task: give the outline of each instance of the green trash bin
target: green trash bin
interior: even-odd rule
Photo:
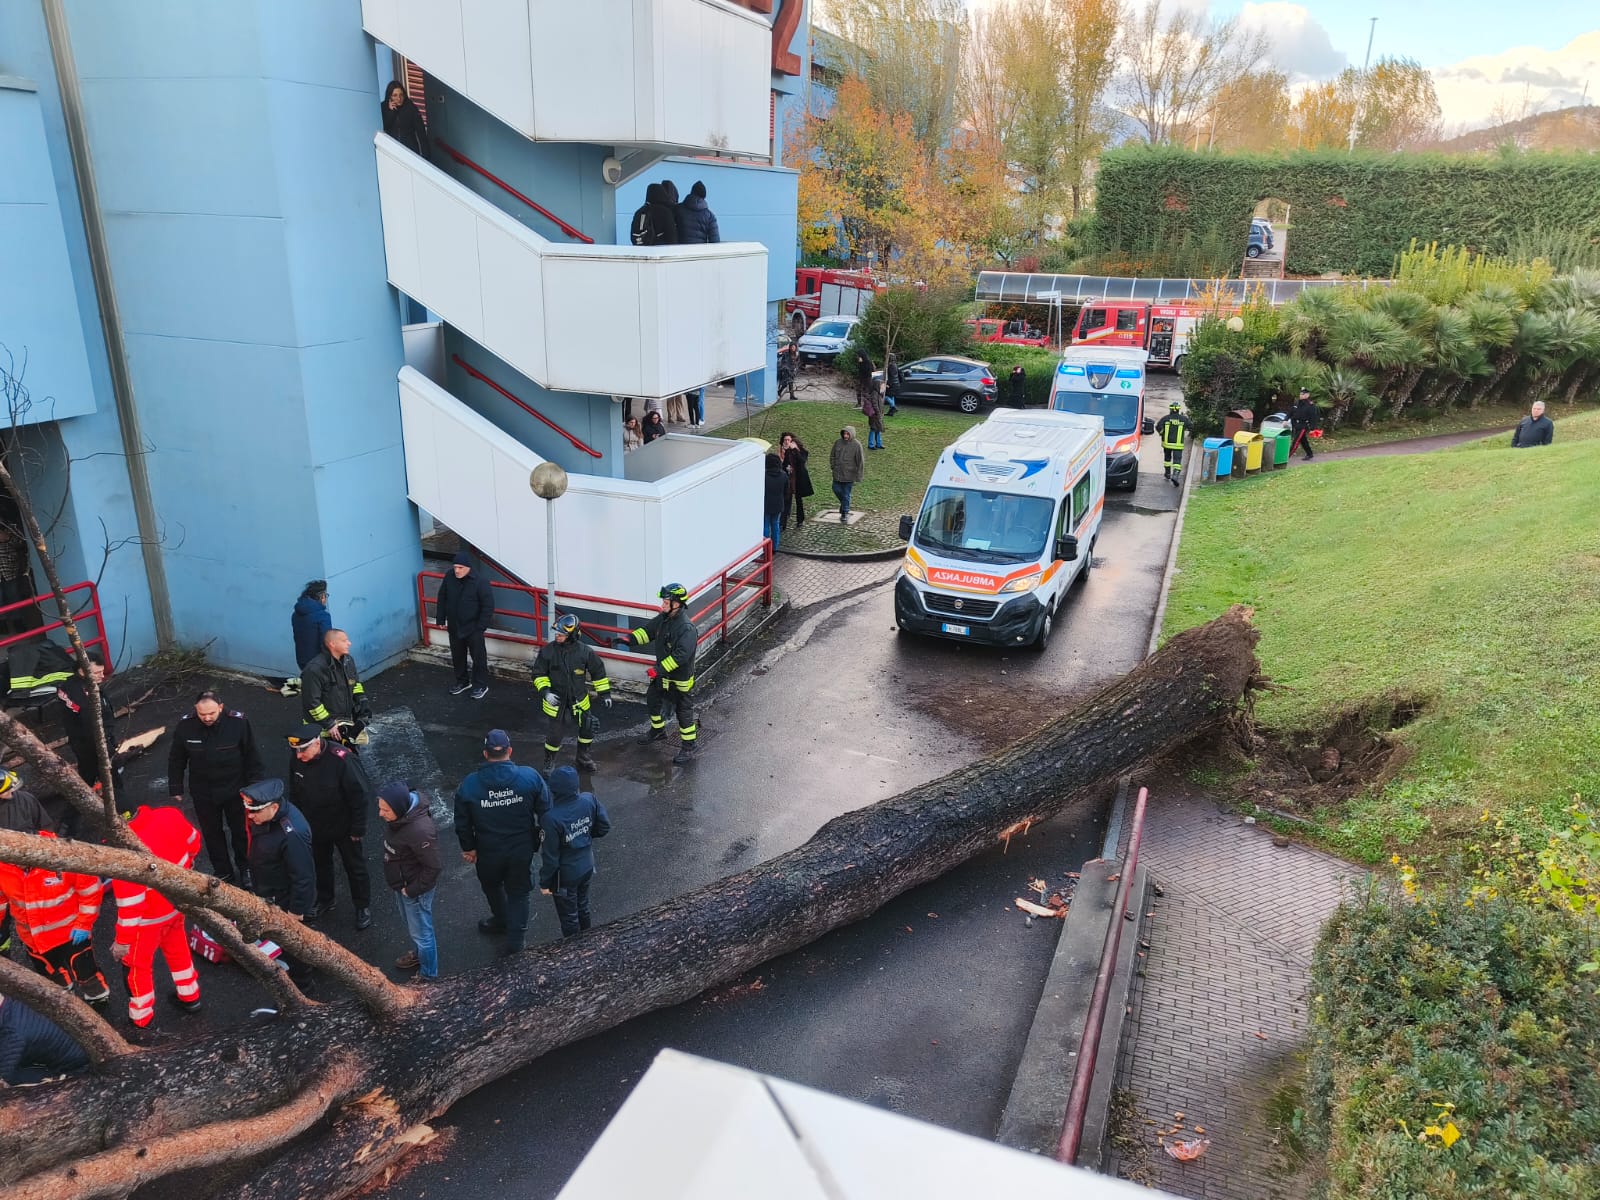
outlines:
[[[1292,431],[1284,430],[1277,434],[1275,441],[1275,447],[1273,464],[1275,469],[1283,469],[1288,466],[1293,442]]]

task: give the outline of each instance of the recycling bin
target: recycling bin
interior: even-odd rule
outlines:
[[[1236,409],[1228,412],[1224,418],[1223,435],[1230,438],[1240,432],[1249,430],[1254,421],[1253,410],[1247,409]]]
[[[1289,465],[1290,453],[1293,443],[1293,436],[1290,430],[1286,429],[1279,432],[1274,439],[1274,461],[1273,465],[1275,469],[1284,469]]]
[[[1265,441],[1259,433],[1240,431],[1233,435],[1236,458],[1243,455],[1245,470],[1248,474],[1261,470]]]
[[[1205,438],[1202,444],[1203,450],[1214,451],[1216,456],[1216,478],[1219,482],[1229,477],[1232,471],[1234,452],[1234,445],[1230,439],[1221,437]]]
[[[1280,433],[1290,428],[1289,418],[1284,413],[1274,413],[1263,419],[1259,432],[1269,441],[1273,439]]]

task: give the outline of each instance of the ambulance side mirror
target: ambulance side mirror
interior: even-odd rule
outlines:
[[[1062,535],[1057,540],[1055,557],[1060,560],[1067,561],[1074,561],[1078,556],[1078,540],[1075,535]]]
[[[907,515],[902,515],[899,522],[898,530],[900,539],[908,541],[911,539],[913,531],[913,518]]]
[[[1155,421],[1151,418],[1145,417],[1142,422],[1142,435],[1148,436],[1154,434],[1155,430]]]

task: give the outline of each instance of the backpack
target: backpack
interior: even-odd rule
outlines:
[[[631,243],[636,246],[648,246],[657,244],[659,240],[650,208],[650,204],[646,203],[640,206],[633,215],[630,232]]]

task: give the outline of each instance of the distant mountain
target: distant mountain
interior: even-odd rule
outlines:
[[[1590,105],[1541,113],[1518,120],[1466,133],[1430,148],[1443,153],[1466,154],[1489,153],[1508,143],[1524,150],[1600,151],[1600,106]]]

